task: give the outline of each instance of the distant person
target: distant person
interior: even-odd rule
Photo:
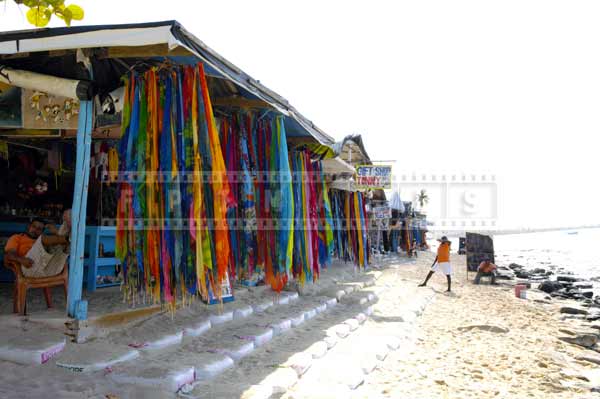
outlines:
[[[11,236],[7,242],[5,248],[5,260],[19,264],[24,276],[37,278],[54,276],[62,272],[65,266],[68,255],[69,238],[71,226],[71,210],[66,210],[63,214],[63,223],[59,229],[50,224],[46,225],[44,221],[40,219],[33,219],[30,223],[26,232]],[[50,234],[43,234],[44,229],[48,230]]]
[[[416,257],[418,257],[418,252],[417,254],[418,247],[416,239],[413,239],[412,243],[408,256],[411,257],[414,255]]]
[[[491,284],[496,285],[497,266],[490,261],[489,257],[486,257],[480,264],[478,267],[476,276],[474,280],[474,284],[479,284],[482,277],[486,276],[491,278]]]
[[[437,255],[427,276],[425,280],[419,287],[423,287],[427,285],[427,283],[431,277],[436,271],[440,270],[446,275],[448,287],[447,292],[451,292],[451,278],[452,270],[450,260],[450,247],[451,243],[445,235],[439,240],[440,244],[437,251]]]

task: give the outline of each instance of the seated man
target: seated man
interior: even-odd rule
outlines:
[[[474,280],[474,284],[479,284],[482,276],[487,276],[491,277],[491,284],[494,285],[496,284],[496,272],[497,266],[490,261],[489,258],[485,258],[478,267],[477,274]]]
[[[16,234],[10,237],[5,247],[5,260],[20,264],[24,277],[49,277],[54,276],[62,272],[69,254],[68,250],[71,220],[70,210],[66,210],[63,214],[63,225],[58,229],[52,225],[45,225],[43,220],[37,219],[33,219],[29,225],[25,233]],[[47,228],[50,234],[43,234],[44,228]]]

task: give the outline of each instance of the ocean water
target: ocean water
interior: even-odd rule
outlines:
[[[494,247],[497,264],[507,266],[511,263],[517,263],[529,269],[538,268],[553,269],[561,267],[565,270],[585,278],[600,277],[600,229],[587,229],[564,231],[555,231],[536,233],[529,233],[494,236]]]

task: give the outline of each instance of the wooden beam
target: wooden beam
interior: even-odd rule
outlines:
[[[60,57],[70,54],[77,52],[75,50],[64,49],[66,50],[57,50],[34,52],[25,52],[9,54],[0,54],[0,59],[4,60],[5,59],[17,59],[26,58],[34,56]]]
[[[170,50],[167,44],[155,44],[157,45],[137,46],[125,46],[109,47],[107,50],[100,58],[142,58],[149,57],[172,56],[191,56],[193,54],[183,47],[178,46]]]
[[[220,98],[216,98],[212,100],[213,106],[228,106],[244,108],[253,108],[270,109],[274,109],[271,105],[264,101],[259,99],[249,99],[242,97],[224,97]]]
[[[77,304],[81,299],[82,294],[83,276],[84,264],[83,266],[87,206],[88,188],[90,169],[90,159],[91,137],[93,122],[93,101],[81,101],[78,123],[75,179],[72,209],[72,224],[70,236],[70,240],[69,277],[68,284],[67,307],[68,315],[74,318]]]

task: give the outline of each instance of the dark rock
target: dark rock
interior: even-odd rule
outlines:
[[[511,269],[516,270],[520,269],[524,269],[524,266],[518,265],[520,264],[512,263],[508,266]]]
[[[538,289],[542,291],[547,293],[551,293],[559,290],[563,288],[562,284],[560,282],[548,281],[544,281],[539,285]]]
[[[572,282],[572,283],[576,282],[583,281],[583,279],[575,277],[562,275],[557,277],[557,281],[562,282]]]
[[[588,282],[577,282],[579,283],[574,283],[573,286],[580,289],[592,289],[594,285]]]
[[[600,320],[600,311],[592,311],[594,312],[590,312],[586,317],[586,320],[591,321],[593,321]]]
[[[581,291],[580,294],[584,296],[586,298],[592,298],[593,296],[593,291]]]
[[[595,346],[598,341],[598,336],[590,334],[583,334],[573,337],[559,337],[559,339],[565,342],[581,346],[586,348],[590,348]]]
[[[546,270],[542,268],[536,268],[531,271],[532,274],[545,274],[546,272]]]
[[[531,275],[529,272],[516,269],[515,272],[515,276],[518,278],[529,279]]]
[[[560,308],[560,313],[571,314],[578,314],[587,315],[588,313],[588,311],[587,310],[571,307],[566,306]]]

